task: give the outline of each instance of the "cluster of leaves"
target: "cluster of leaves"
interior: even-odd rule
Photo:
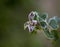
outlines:
[[[28,20],[25,24],[24,22],[24,28],[25,30],[28,26],[29,32],[33,33],[32,32],[34,33],[34,31],[37,32],[37,30],[43,30],[43,32],[48,39],[57,39],[58,38],[57,31],[59,27],[58,22],[56,17],[51,17],[53,18],[48,19],[48,14],[46,13],[41,14],[43,15],[39,15],[36,11],[32,11],[28,16],[29,22]]]

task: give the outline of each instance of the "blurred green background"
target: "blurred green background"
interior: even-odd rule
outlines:
[[[49,40],[46,38],[45,37],[41,32],[40,32],[36,34],[31,34],[27,31],[29,30],[24,30],[24,23],[29,19],[27,18],[29,13],[32,11],[38,11],[40,13],[47,12],[49,15],[49,17],[57,16],[60,17],[59,14],[60,16],[60,0],[0,0],[0,47],[60,47],[60,37],[59,39],[55,41]],[[60,34],[59,36],[60,32],[58,32],[59,38],[60,36]]]

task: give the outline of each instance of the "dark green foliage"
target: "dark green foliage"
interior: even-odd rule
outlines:
[[[48,28],[45,28],[44,31],[45,35],[49,38],[52,39],[53,38],[54,40],[54,35],[50,32]]]
[[[44,29],[47,25],[46,22],[42,21],[43,22],[40,22],[41,25]]]
[[[30,33],[32,34],[36,34],[38,32],[34,30]]]
[[[39,18],[40,18],[38,14],[35,14],[34,20],[37,20],[39,23]]]
[[[58,40],[59,38],[57,30],[53,30],[51,31],[54,36],[55,39],[53,40]]]
[[[37,20],[37,16],[35,14],[34,20]]]
[[[47,13],[43,13],[40,17],[44,20],[46,20],[48,17]]]

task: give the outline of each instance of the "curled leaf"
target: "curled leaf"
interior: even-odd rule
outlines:
[[[44,20],[47,20],[48,16],[48,14],[47,13],[43,13],[40,17]]]
[[[48,22],[51,27],[55,30],[57,30],[59,26],[57,20],[56,21],[55,17],[51,18],[50,18]]]

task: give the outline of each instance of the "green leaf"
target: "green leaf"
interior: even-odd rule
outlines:
[[[51,31],[54,36],[55,39],[53,40],[57,40],[59,38],[58,33],[56,30],[53,30]]]
[[[47,20],[48,16],[48,14],[47,13],[43,13],[40,17],[44,20]]]
[[[40,22],[44,21],[40,16],[39,18],[39,22]]]
[[[35,20],[39,21],[39,17],[38,13],[35,13],[34,20]]]
[[[57,20],[53,18],[50,18],[49,21],[49,25],[55,30],[57,30],[59,26],[58,25]]]
[[[37,15],[35,15],[34,20],[37,20]]]
[[[40,24],[42,28],[46,28],[47,26],[46,22],[42,21],[41,23],[40,21]]]
[[[51,39],[54,39],[54,35],[50,32],[48,28],[46,28],[43,30],[46,36]]]
[[[34,30],[30,33],[32,34],[36,34],[38,32]]]

